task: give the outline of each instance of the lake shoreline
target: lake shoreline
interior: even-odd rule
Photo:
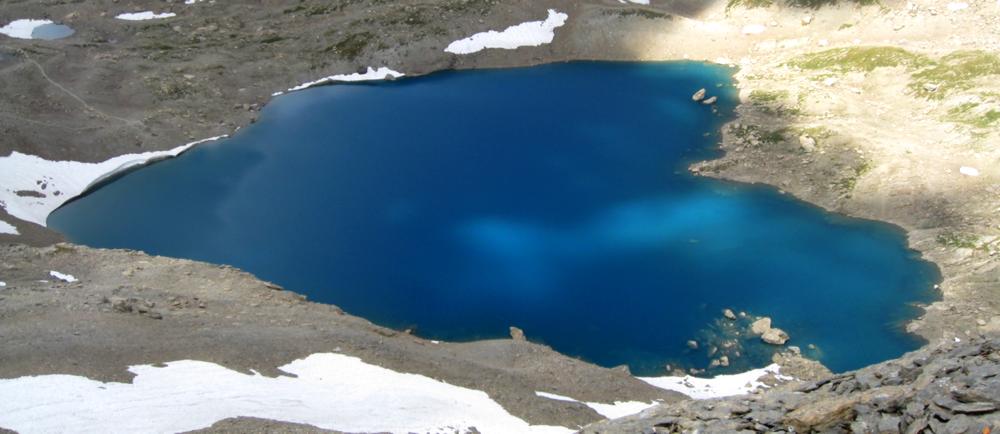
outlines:
[[[345,73],[385,64],[411,76],[440,70],[523,66],[571,60],[704,60],[741,64],[736,76],[742,95],[737,118],[723,129],[722,158],[692,165],[696,173],[740,182],[768,184],[833,212],[892,223],[907,231],[910,246],[941,268],[943,300],[927,306],[925,315],[908,325],[908,330],[934,343],[1000,331],[1000,306],[980,302],[989,296],[997,218],[990,212],[997,202],[986,187],[995,174],[984,170],[996,151],[975,147],[976,135],[939,119],[950,108],[939,100],[914,98],[897,76],[913,74],[902,65],[867,71],[830,71],[807,78],[786,64],[804,54],[840,47],[872,45],[900,46],[935,59],[959,49],[995,48],[996,38],[983,23],[997,18],[988,4],[957,11],[934,11],[932,2],[918,2],[915,9],[842,6],[817,10],[776,8],[726,11],[718,4],[708,8],[627,6],[553,1],[542,4],[519,2],[514,8],[478,11],[453,10],[456,28],[428,33],[408,45],[363,48],[353,59],[340,58],[320,68],[327,73]],[[0,108],[0,124],[13,132],[0,146],[0,154],[15,150],[52,160],[101,161],[122,154],[168,148],[199,138],[227,134],[255,119],[256,113],[274,91],[290,87],[289,76],[305,82],[324,76],[310,62],[324,62],[322,42],[294,42],[317,27],[350,21],[351,13],[322,17],[302,28],[275,26],[291,34],[263,35],[235,29],[243,46],[225,55],[234,64],[230,83],[215,75],[218,54],[231,49],[203,48],[193,38],[189,49],[205,53],[192,61],[169,48],[150,46],[148,38],[161,38],[175,30],[158,26],[112,26],[98,14],[114,8],[111,1],[46,9],[32,2],[12,6],[4,18],[78,15],[66,20],[78,33],[64,40],[43,42],[4,40],[1,62],[10,65],[4,77],[16,86],[48,88],[51,82],[101,95],[85,109],[56,89],[54,107],[14,103],[11,94]],[[466,56],[447,56],[439,47],[475,32],[543,18],[548,7],[570,14],[566,26],[556,30],[554,43],[510,51],[493,50]],[[209,20],[247,13],[237,5],[213,5],[172,19],[171,23],[198,31]],[[53,244],[60,236],[0,212],[0,219],[16,225],[22,236],[0,235],[0,243]],[[280,16],[248,15],[245,20],[300,24],[304,18],[293,13]],[[128,77],[130,84],[121,90],[98,84],[101,74]],[[79,44],[97,33],[116,35],[118,44]],[[129,108],[143,124],[122,123],[117,105]],[[956,45],[942,36],[957,28],[967,40]],[[959,175],[959,166],[984,169],[981,177]],[[73,326],[55,320],[49,333],[62,333]],[[88,373],[96,369],[55,365],[51,369]],[[389,26],[386,31],[410,36],[419,30]],[[101,72],[96,75],[76,74],[70,64]],[[151,72],[144,77],[124,72],[140,66]],[[111,56],[122,64],[116,67],[95,60]],[[2,376],[24,375],[9,364]],[[40,128],[23,118],[61,128]],[[266,60],[250,50],[268,49]],[[398,12],[387,7],[381,16],[390,17]],[[278,37],[276,44],[253,42]],[[216,37],[201,31],[202,42]],[[273,62],[275,53],[289,62]],[[638,8],[648,14],[625,13]],[[264,67],[264,74],[249,71]]]

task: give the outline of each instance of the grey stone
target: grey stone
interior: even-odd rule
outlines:
[[[882,414],[878,422],[877,429],[880,434],[899,434],[901,421],[900,417],[892,415],[888,415]]]

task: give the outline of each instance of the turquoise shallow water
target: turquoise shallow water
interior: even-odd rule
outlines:
[[[464,340],[507,336],[507,326],[520,326],[531,339],[608,367],[626,363],[643,376],[661,374],[664,365],[705,368],[723,307],[771,317],[800,346],[835,370],[848,370],[897,356],[921,343],[902,331],[902,322],[918,314],[912,304],[933,301],[937,269],[906,248],[904,234],[888,225],[833,215],[765,188],[692,177],[685,170],[690,161],[713,157],[718,131],[736,101],[727,69],[694,63],[601,63],[581,62],[516,69],[442,73],[392,82],[328,86],[280,97],[266,107],[260,121],[228,140],[199,147],[181,156],[129,174],[54,212],[48,223],[76,242],[95,246],[136,248],[152,253],[230,264],[373,321],[435,339]],[[745,335],[736,339],[740,353],[722,373],[766,365],[773,348]],[[721,97],[718,113],[689,99],[702,86]],[[697,351],[684,345],[688,339],[702,340]]]

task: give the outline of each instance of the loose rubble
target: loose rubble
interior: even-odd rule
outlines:
[[[612,421],[593,424],[583,429],[582,433],[677,433],[681,432],[726,433],[734,432],[811,433],[987,433],[1000,424],[1000,336],[993,335],[954,342],[947,341],[908,354],[903,357],[856,371],[830,376],[817,381],[796,384],[789,383],[758,394],[709,400],[691,401],[655,407],[636,415]]]

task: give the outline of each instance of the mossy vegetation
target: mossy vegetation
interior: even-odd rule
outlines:
[[[872,164],[870,160],[862,159],[853,166],[848,174],[836,181],[835,186],[842,195],[849,197],[851,193],[855,188],[859,179],[868,173],[872,170]]]
[[[658,19],[663,19],[672,20],[673,16],[671,14],[643,9],[636,9],[619,9],[606,11],[606,14],[611,14],[623,17],[635,17],[653,20]]]
[[[750,92],[749,98],[752,103],[759,104],[770,104],[783,101],[787,99],[790,94],[784,90],[766,90],[756,89]]]
[[[349,35],[331,46],[327,47],[326,51],[333,51],[340,55],[342,58],[353,61],[362,54],[369,44],[376,36],[370,32],[362,32]]]
[[[763,129],[754,125],[737,124],[730,127],[730,132],[743,142],[749,145],[756,143],[763,145],[775,145],[786,141],[786,133],[790,130],[787,128],[781,128],[773,130]]]
[[[796,116],[801,114],[801,109],[796,106],[791,106],[785,103],[789,98],[789,91],[781,90],[766,90],[759,89],[751,91],[749,97],[749,101],[760,111],[767,114],[786,116]]]
[[[835,5],[839,3],[850,3],[862,6],[881,4],[879,0],[784,0],[780,2],[790,7],[809,8],[815,9],[829,5]],[[729,0],[727,4],[727,10],[737,7],[754,8],[769,7],[777,2],[774,0]]]
[[[878,47],[860,47],[838,48],[799,56],[789,62],[790,65],[807,70],[830,70],[840,72],[869,72],[882,67],[894,67],[903,66],[913,70],[933,64],[931,60],[925,56],[909,52],[901,48],[877,46]]]
[[[982,104],[977,102],[968,102],[960,105],[949,110],[947,115],[944,120],[968,125],[975,128],[982,129],[992,127],[1000,118],[1000,110],[990,107],[986,107]]]
[[[993,76],[1000,76],[1000,55],[983,51],[957,51],[942,58],[933,65],[914,74],[910,85],[915,94],[934,99],[939,99],[951,93],[972,88],[978,81]]]
[[[958,232],[949,232],[942,232],[936,236],[936,241],[941,245],[946,247],[959,248],[978,249],[978,245],[979,237],[973,234]]]

